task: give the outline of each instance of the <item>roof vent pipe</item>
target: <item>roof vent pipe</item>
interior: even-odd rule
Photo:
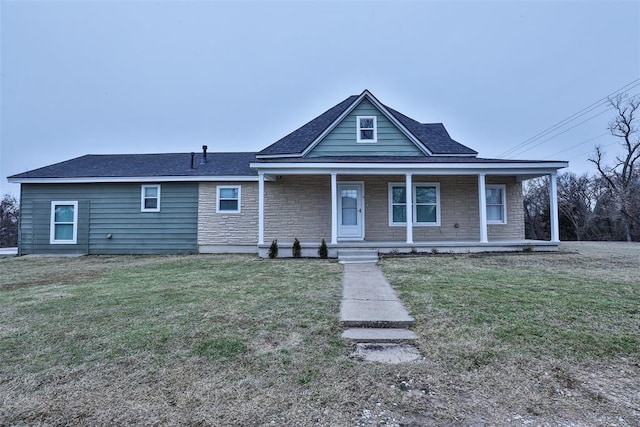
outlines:
[[[203,153],[203,157],[202,164],[207,163],[207,149],[208,149],[207,145],[203,145],[202,147]]]
[[[190,165],[191,169],[194,169],[194,161],[195,153],[193,152],[191,152],[191,161]]]

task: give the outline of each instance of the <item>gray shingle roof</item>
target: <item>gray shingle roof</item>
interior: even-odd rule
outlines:
[[[430,152],[440,155],[464,155],[475,156],[477,152],[452,139],[442,123],[420,123],[389,107],[385,106],[390,113],[421,142],[424,146],[428,148]]]
[[[348,108],[359,96],[353,95],[328,110],[322,114],[276,142],[259,152],[258,155],[273,155],[296,154],[301,153]]]
[[[216,153],[208,152],[207,157],[207,163],[201,164],[203,153],[196,153],[194,157],[194,169],[191,168],[191,153],[144,154],[87,155],[8,177],[17,179],[28,178],[86,178],[91,177],[114,178],[176,176],[254,176],[258,173],[249,167],[251,161],[255,161],[255,153],[236,152],[232,153]]]
[[[258,153],[258,156],[269,155],[269,156],[280,155],[301,154],[311,144],[348,109],[361,96],[353,95],[346,99],[299,128]],[[452,139],[442,123],[421,123],[404,115],[389,107],[384,106],[394,118],[400,122],[410,133],[432,153],[438,155],[457,155],[476,156],[477,152]]]

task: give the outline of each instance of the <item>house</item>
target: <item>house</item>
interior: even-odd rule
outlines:
[[[270,243],[277,238],[281,248],[290,248],[296,237],[302,243],[303,255],[314,256],[322,239],[326,239],[332,256],[344,248],[407,252],[414,250],[450,252],[520,250],[527,246],[539,250],[556,250],[559,244],[556,171],[569,165],[564,161],[486,159],[478,157],[478,152],[452,139],[442,123],[420,123],[385,105],[366,90],[359,95],[351,96],[258,153],[208,153],[206,145],[200,153],[113,155],[88,155],[9,177],[9,181],[21,184],[20,254],[69,253],[93,254],[249,252],[266,256]],[[525,241],[522,181],[541,176],[550,176],[551,241]]]

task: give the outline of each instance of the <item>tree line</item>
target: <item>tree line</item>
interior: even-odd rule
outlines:
[[[595,240],[640,241],[640,172],[637,168],[640,157],[640,128],[638,114],[640,114],[640,97],[630,97],[624,94],[608,100],[616,115],[609,123],[609,130],[619,143],[620,151],[610,163],[606,163],[604,150],[598,146],[589,160],[596,168],[597,174],[592,176],[585,174],[579,176],[569,172],[559,174],[557,178],[560,240]],[[526,237],[533,239],[548,239],[550,230],[549,205],[549,179],[545,177],[525,182],[524,199]]]
[[[14,197],[6,193],[0,201],[0,247],[13,247],[17,246],[18,236],[19,210],[19,204],[15,197]]]

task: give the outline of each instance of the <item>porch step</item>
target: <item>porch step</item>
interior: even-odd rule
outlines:
[[[415,333],[407,329],[393,328],[353,328],[347,329],[342,333],[342,338],[351,340],[357,343],[411,343],[416,341],[417,337]]]
[[[339,262],[343,264],[360,263],[377,263],[379,258],[378,257],[378,251],[370,249],[342,249],[338,251],[338,258]]]
[[[375,300],[347,300],[343,299],[341,306],[341,324],[346,328],[409,328],[413,326],[414,322],[414,318],[408,314],[402,303],[398,300],[387,300],[383,301]]]

